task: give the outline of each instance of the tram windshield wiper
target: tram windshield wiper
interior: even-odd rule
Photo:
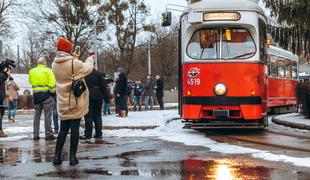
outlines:
[[[250,55],[255,54],[255,52],[252,52],[243,54],[233,57],[223,58],[226,59],[230,59],[239,58]]]

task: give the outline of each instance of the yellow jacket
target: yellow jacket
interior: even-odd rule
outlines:
[[[41,65],[40,63],[37,67],[33,68],[29,71],[29,81],[32,86],[33,93],[46,92],[50,91],[48,92],[54,93],[55,91],[55,83],[56,83],[54,74],[50,68],[46,67],[46,65]]]

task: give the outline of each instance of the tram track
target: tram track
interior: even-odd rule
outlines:
[[[278,138],[280,140],[276,143],[272,143],[267,141],[269,140],[264,141],[264,139],[254,138],[250,136],[252,135],[247,136],[241,135],[242,136],[219,133],[213,132],[207,132],[206,134],[211,138],[215,140],[220,141],[228,142],[232,140],[236,141],[249,143],[254,144],[263,145],[263,146],[276,148],[288,150],[305,152],[310,153],[310,146],[306,147],[286,145],[285,142],[281,142],[280,139],[283,139],[283,137],[287,137],[293,139],[299,138],[300,141],[307,140],[305,141],[310,141],[310,137],[307,137],[295,135],[290,135],[286,133],[284,133],[273,131],[265,131],[265,133],[275,134],[279,135],[277,136],[283,136]],[[256,134],[254,135],[258,135],[260,134]]]

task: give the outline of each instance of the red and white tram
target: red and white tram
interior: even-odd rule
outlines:
[[[298,58],[294,55],[277,47],[270,47],[268,51],[266,27],[266,17],[263,11],[257,3],[249,0],[235,0],[231,3],[226,0],[203,0],[198,2],[189,4],[187,12],[183,13],[180,19],[179,40],[179,79],[180,91],[179,93],[180,113],[187,125],[194,129],[217,128],[232,128],[236,127],[257,128],[263,128],[267,126],[267,119],[268,107],[273,111],[277,111],[282,108],[286,109],[296,104],[295,91],[295,87],[297,83],[297,68]]]

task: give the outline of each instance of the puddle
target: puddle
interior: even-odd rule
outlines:
[[[59,170],[40,174],[37,174],[38,177],[44,177],[75,178],[83,178],[90,179],[93,175],[97,177],[98,175],[107,176],[128,176],[151,177],[160,177],[164,179],[168,177],[173,177],[178,179],[191,180],[212,179],[216,180],[249,179],[253,180],[272,179],[299,179],[301,180],[310,178],[310,173],[295,172],[297,171],[291,170],[275,169],[262,166],[257,166],[249,162],[240,162],[229,159],[209,160],[206,161],[193,159],[189,159],[179,162],[155,162],[139,165],[137,162],[136,167],[123,170],[110,169],[107,167],[103,168],[89,169]]]

